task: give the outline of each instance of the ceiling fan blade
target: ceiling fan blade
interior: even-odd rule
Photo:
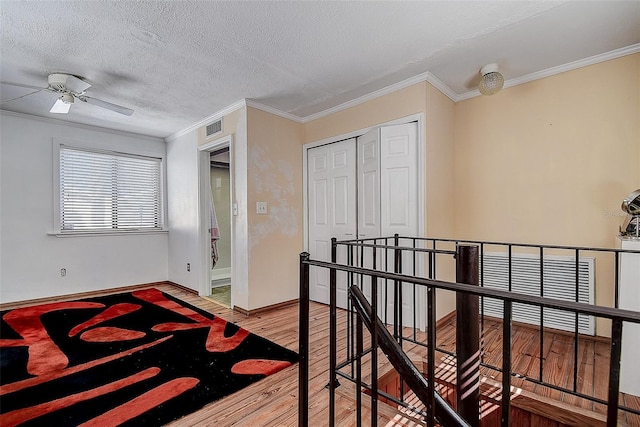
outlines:
[[[83,96],[78,98],[82,101],[104,108],[124,115],[130,116],[133,114],[134,110],[108,102],[94,98],[92,98],[87,96]]]
[[[19,96],[6,100],[2,100],[1,99],[0,104],[5,104],[12,101],[18,100],[37,93],[40,92],[46,89],[37,89],[26,94]]]
[[[71,105],[72,104],[63,102],[62,99],[57,99],[55,103],[52,107],[50,111],[51,113],[60,114],[66,114],[68,113],[71,106]]]
[[[44,90],[48,88],[46,87],[41,87],[30,85],[23,84],[10,82],[2,81],[0,84],[13,86],[17,87],[21,87],[30,89],[39,90]]]
[[[72,75],[68,75],[65,84],[66,88],[73,92],[78,94],[83,92],[88,89],[92,85]]]

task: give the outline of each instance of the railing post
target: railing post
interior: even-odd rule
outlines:
[[[502,386],[501,409],[501,427],[510,427],[510,413],[511,371],[511,367],[512,359],[511,355],[512,341],[512,301],[508,300],[503,300],[503,322],[502,363]]]
[[[479,336],[479,297],[471,294],[465,294],[458,292],[456,296],[456,316],[457,320],[456,335],[457,370],[457,412],[473,427],[479,427],[479,369],[480,359]],[[474,245],[456,245],[456,282],[475,286],[479,286],[479,247]]]
[[[308,427],[308,417],[309,375],[309,266],[306,262],[309,260],[310,254],[306,252],[300,253],[300,264],[299,268],[300,278],[299,315],[299,376],[298,380],[299,384],[298,400],[298,425],[301,427]]]
[[[377,331],[378,323],[373,321],[371,329],[371,421],[371,427],[376,427],[378,422],[378,335]],[[378,305],[378,276],[371,276],[371,294],[372,318],[377,315]],[[372,255],[372,270],[377,268],[376,256],[377,248],[374,247]],[[374,238],[374,245],[378,242]]]
[[[428,415],[427,422],[428,427],[435,427],[435,395],[437,392],[435,388],[435,368],[436,334],[436,312],[435,308],[436,304],[436,289],[432,287],[427,287],[427,310],[428,318],[427,329],[428,351],[428,357],[427,361],[428,365],[428,377],[427,377],[429,392],[429,399],[427,403],[427,411]],[[435,254],[431,253],[429,257],[435,257]]]
[[[337,272],[335,268],[330,268],[330,294],[329,298],[330,310],[330,323],[329,368],[329,373],[330,377],[328,386],[329,390],[329,426],[332,427],[335,425],[335,390],[338,385],[336,376],[337,354],[337,312],[336,289],[337,283],[336,276]],[[331,238],[331,262],[335,264],[337,261],[337,242],[336,238]]]
[[[401,282],[397,280],[394,280],[394,337],[399,340],[399,336],[401,335],[401,325],[399,324],[401,321],[401,311],[402,307],[401,296]],[[394,245],[396,248],[394,251],[394,273],[398,274],[402,274],[402,254],[399,248],[399,234],[394,234]]]
[[[617,426],[617,420],[619,404],[620,363],[621,357],[622,332],[623,324],[622,320],[616,318],[612,320],[612,325],[609,376],[608,398],[607,411],[607,427]]]
[[[356,371],[356,427],[362,427],[362,367],[363,343],[363,324],[362,319],[358,314],[356,317],[356,356],[357,360]]]

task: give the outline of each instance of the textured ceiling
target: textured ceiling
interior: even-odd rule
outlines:
[[[380,89],[428,72],[441,81],[455,98],[476,89],[480,66],[496,61],[508,80],[640,43],[640,1],[533,1],[414,2],[306,1],[282,2],[150,1],[0,1],[1,25],[0,54],[0,80],[45,87],[48,73],[64,72],[80,76],[93,85],[86,94],[136,110],[130,118],[87,104],[74,105],[67,116],[53,115],[48,112],[57,95],[44,92],[5,102],[33,91],[2,84],[2,109],[57,118],[160,137],[167,137],[244,98],[304,119]]]

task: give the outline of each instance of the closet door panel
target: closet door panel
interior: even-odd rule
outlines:
[[[355,139],[351,139],[337,143],[328,146],[332,151],[331,177],[332,181],[331,196],[332,224],[331,230],[332,236],[341,240],[349,237],[355,235],[356,221],[356,202],[355,198],[356,190],[355,161]]]
[[[357,141],[358,165],[357,163],[358,183],[357,193],[358,197],[358,239],[367,239],[380,237],[380,129],[376,128],[359,137]],[[358,264],[365,268],[373,268],[373,248],[359,248],[358,253]],[[378,280],[378,303],[377,313],[381,315],[383,296],[382,280]],[[371,283],[370,278],[364,278],[363,292],[369,301],[371,301]],[[383,251],[376,248],[376,269],[383,270]],[[373,243],[372,240],[366,243]]]
[[[330,283],[329,270],[312,267],[310,269],[310,298],[311,300],[327,304],[329,303],[329,289]],[[326,240],[315,239],[311,248],[309,249],[313,259],[330,260],[330,241]]]
[[[358,175],[358,238],[368,238],[380,236],[380,177],[379,173],[380,167],[380,129],[375,129],[358,138],[358,163],[357,167]]]
[[[308,150],[308,174],[307,178],[308,198],[309,249],[312,259],[331,261],[331,238],[335,237],[340,240],[354,238],[356,231],[356,211],[355,140],[352,139],[315,148]],[[310,273],[310,296],[313,301],[329,303],[329,272],[325,269],[319,269],[312,267]],[[346,308],[347,296],[347,273],[337,272],[337,302],[339,307]],[[346,263],[346,249],[339,246],[337,256],[338,263]]]
[[[356,146],[355,139],[350,139],[336,144],[331,144],[333,157],[332,170],[332,193],[331,206],[332,218],[331,237],[335,237],[339,240],[355,239],[356,231]],[[338,271],[336,276],[337,286],[336,291],[337,305],[341,308],[347,308],[347,273]],[[347,254],[345,246],[337,246],[337,263],[347,264]]]
[[[380,137],[381,215],[381,233],[385,236],[391,236],[397,233],[401,236],[410,237],[418,235],[418,209],[417,202],[418,198],[417,135],[417,123],[409,123],[401,125],[381,127]],[[418,316],[422,311],[421,306],[423,291],[414,292],[414,286],[407,283],[401,283],[402,305],[402,323],[406,326],[413,325],[414,311]],[[402,259],[402,273],[412,275],[414,270],[414,258],[411,252],[403,252]],[[393,323],[393,305],[394,291],[392,285],[387,287],[387,315],[389,323]],[[390,253],[388,261],[391,270],[393,268],[393,255]],[[408,245],[410,241],[403,241],[401,245]],[[419,320],[417,324],[421,326],[423,322]]]
[[[384,195],[385,205],[385,212],[383,216],[386,218],[388,228],[398,230],[399,228],[406,229],[411,228],[410,219],[411,201],[409,192],[406,186],[408,185],[410,172],[409,168],[397,168],[387,170],[385,175],[387,180],[385,188],[388,192]]]
[[[326,260],[330,259],[330,235],[329,202],[330,198],[329,191],[329,153],[326,147],[320,147],[308,151],[308,201],[309,251],[312,258]],[[329,297],[329,276],[326,270],[310,267],[310,298],[316,302],[328,303]]]
[[[381,165],[380,169],[381,181],[382,206],[381,215],[381,235],[391,235],[397,233],[403,236],[413,236],[418,234],[417,207],[417,124],[411,123],[402,125],[382,127],[380,131],[381,135],[380,153]]]

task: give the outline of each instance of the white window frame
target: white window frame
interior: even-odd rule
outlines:
[[[47,234],[60,237],[97,236],[101,235],[148,234],[165,233],[168,231],[167,227],[166,180],[166,153],[162,152],[154,152],[132,149],[122,149],[119,147],[110,147],[105,145],[88,142],[83,142],[57,138],[53,138],[53,210],[53,232]],[[70,149],[98,152],[109,154],[129,156],[146,157],[160,159],[160,173],[161,177],[160,188],[160,227],[156,229],[121,229],[99,230],[61,230],[61,210],[60,199],[61,195],[60,178],[60,151],[63,146]]]

